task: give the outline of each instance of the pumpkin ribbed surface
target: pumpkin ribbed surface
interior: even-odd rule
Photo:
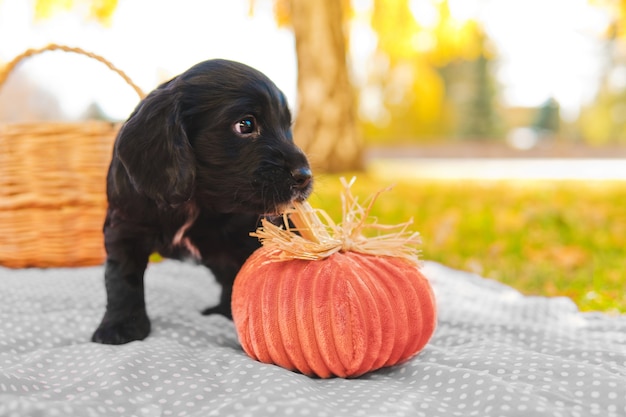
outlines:
[[[307,260],[271,261],[273,249],[262,247],[249,258],[240,271],[235,281],[232,298],[233,318],[242,347],[249,356],[262,362],[273,364],[311,376],[328,377],[355,377],[374,370],[403,362],[421,351],[435,331],[436,309],[431,286],[415,264],[401,258],[369,255],[353,252],[338,252],[325,259]]]

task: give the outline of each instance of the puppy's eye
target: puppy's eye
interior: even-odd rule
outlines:
[[[242,119],[236,122],[233,126],[233,130],[238,134],[245,137],[258,133],[258,127],[255,118],[252,116],[247,116]]]

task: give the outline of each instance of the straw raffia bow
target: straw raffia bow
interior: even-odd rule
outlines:
[[[390,187],[379,191],[371,197],[366,207],[360,205],[358,199],[353,196],[350,189],[356,179],[354,178],[349,182],[341,178],[344,189],[342,195],[342,223],[336,224],[325,211],[312,208],[308,202],[294,203],[294,207],[283,212],[283,226],[277,226],[266,219],[262,219],[262,224],[251,236],[257,237],[265,247],[273,249],[273,259],[278,261],[295,259],[316,260],[326,258],[337,252],[356,252],[370,255],[400,257],[418,264],[419,250],[414,247],[422,242],[418,232],[412,232],[406,229],[413,223],[412,219],[407,222],[396,225],[382,225],[371,219],[369,214],[373,205],[381,193],[390,189]],[[390,232],[367,238],[362,232],[368,229]],[[290,227],[288,219],[297,227]]]

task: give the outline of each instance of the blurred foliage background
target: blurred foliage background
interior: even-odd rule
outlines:
[[[529,295],[568,296],[583,310],[597,310],[613,313],[626,313],[626,299],[624,271],[624,250],[626,243],[626,187],[623,182],[533,181],[524,180],[510,181],[442,181],[425,179],[409,180],[398,178],[393,188],[379,196],[370,214],[383,224],[398,224],[413,218],[413,229],[419,231],[422,237],[422,257],[506,283]],[[337,220],[341,218],[340,183],[336,175],[323,175],[318,180],[316,191],[310,200],[312,205],[322,208]],[[374,176],[360,173],[351,191],[363,201],[375,191],[384,189],[389,183]]]
[[[97,51],[114,60],[122,48],[128,53],[118,59],[123,70],[130,66],[131,79],[151,71],[151,78],[138,83],[148,90],[197,61],[224,54],[223,43],[240,52],[239,59],[263,70],[287,92],[296,116],[295,137],[312,136],[300,145],[316,160],[317,184],[312,203],[339,217],[339,171],[356,171],[355,194],[364,196],[390,185],[367,170],[367,161],[377,155],[458,157],[525,156],[556,157],[580,156],[626,157],[626,0],[506,0],[244,0],[227,2],[240,5],[226,33],[210,32],[224,16],[209,11],[227,7],[226,2],[191,0],[142,2],[131,0],[0,0],[0,66],[18,52],[15,47],[28,36],[31,48],[59,40]],[[379,200],[372,213],[383,223],[401,223],[413,216],[415,228],[423,234],[423,257],[505,282],[528,294],[571,296],[582,309],[626,313],[623,266],[626,244],[626,184],[622,181],[481,181],[464,179],[461,171],[456,181],[396,178],[397,186]],[[55,82],[50,65],[37,77],[16,73],[0,93],[0,122],[70,118],[123,119],[133,108],[116,104],[117,114],[97,100],[83,106],[76,116],[68,116],[59,98],[45,87]],[[9,5],[27,7],[35,29],[57,22],[60,37],[32,36],[27,30],[6,30],[15,16],[6,15]],[[524,77],[546,89],[541,100],[512,101],[512,81]],[[259,36],[269,27],[256,24],[268,9],[276,31],[289,32],[293,43],[263,43]],[[498,22],[495,12],[512,6],[525,12],[514,27],[494,29]],[[511,58],[498,34],[517,44],[523,67],[518,73],[506,66]],[[297,83],[275,68],[299,67]],[[561,21],[576,20],[567,38],[561,31]],[[123,19],[132,6],[144,8],[130,22]],[[93,35],[98,27],[95,44],[83,46],[83,33]],[[330,33],[340,34],[321,46],[314,43]],[[115,28],[126,25],[127,31],[120,40]],[[561,60],[567,63],[556,72],[552,65]],[[80,92],[99,86],[91,81]],[[537,32],[540,25],[554,30]],[[137,101],[129,92],[126,102]],[[121,101],[125,93],[113,92]]]
[[[340,22],[345,44],[346,62],[354,91],[356,120],[364,145],[418,144],[456,140],[508,143],[516,147],[527,148],[547,140],[589,145],[620,145],[626,142],[626,0],[575,0],[571,9],[583,10],[580,3],[586,3],[590,12],[588,17],[571,16],[566,2],[527,2],[525,7],[536,16],[537,24],[554,21],[554,32],[545,39],[545,43],[557,43],[561,35],[558,20],[580,20],[572,25],[575,33],[553,53],[564,56],[572,49],[580,48],[580,55],[596,61],[595,69],[582,83],[590,85],[591,97],[575,97],[577,105],[563,112],[558,91],[533,104],[510,103],[503,80],[507,56],[494,36],[503,33],[489,29],[498,3],[492,0],[343,0],[339,1],[321,0],[319,4],[341,4]],[[80,15],[87,25],[99,24],[105,29],[113,25],[117,12],[132,0],[28,0],[32,5],[32,15],[35,22],[49,21],[68,13]],[[265,3],[271,3],[277,28],[293,29],[293,14],[301,0],[242,0],[252,20]],[[525,25],[526,33],[516,33],[517,28],[511,28],[511,35],[527,43],[528,67],[539,75],[550,70],[539,54],[533,60],[532,49],[538,49],[542,40],[532,36],[535,22],[529,20]],[[9,120],[15,113],[0,105],[0,119]],[[563,75],[581,70],[574,65],[562,69]],[[317,53],[317,58],[324,61],[331,52]],[[572,86],[573,95],[590,94],[578,92],[581,86]],[[588,55],[591,44],[597,54]],[[194,2],[181,2],[182,9]],[[163,79],[176,74],[163,74]],[[12,0],[0,0],[1,5]]]

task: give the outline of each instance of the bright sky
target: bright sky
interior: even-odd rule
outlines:
[[[52,42],[81,47],[104,56],[115,63],[146,91],[152,89],[164,78],[178,74],[199,61],[216,57],[232,59],[247,63],[266,73],[287,95],[293,107],[296,99],[296,62],[293,36],[287,29],[278,29],[273,21],[271,0],[257,0],[255,16],[248,17],[248,0],[120,0],[111,28],[103,29],[95,24],[87,24],[73,15],[60,15],[44,22],[32,23],[30,0],[0,0],[0,60],[6,61],[29,47],[40,47]],[[603,65],[599,43],[593,40],[607,25],[607,16],[587,5],[587,0],[449,0],[453,15],[460,18],[477,17],[483,21],[501,57],[497,75],[503,90],[503,100],[510,105],[539,105],[552,95],[562,104],[564,116],[575,118],[581,105],[593,98],[598,75]],[[78,115],[95,97],[110,116],[124,119],[138,101],[132,90],[126,87],[121,80],[98,64],[86,65],[84,58],[57,53],[27,63],[23,66],[56,94],[63,94],[65,110],[71,115]],[[371,36],[364,36],[361,47],[356,48],[354,67],[375,44]],[[428,11],[428,0],[412,0],[412,9],[423,11],[419,18],[426,22],[433,17]],[[357,7],[368,7],[372,0],[354,0]],[[356,43],[362,38],[352,36]]]
[[[552,95],[561,103],[563,116],[575,118],[581,105],[593,99],[599,74],[605,64],[599,38],[609,22],[607,15],[589,5],[587,0],[491,0],[481,16],[501,56],[502,64],[497,75],[504,87],[504,97],[506,101],[517,104],[532,105],[543,102]],[[457,5],[469,0],[456,0]]]
[[[248,0],[120,0],[111,28],[103,29],[95,23],[87,24],[72,14],[55,16],[51,19],[33,24],[31,0],[0,0],[0,60],[8,61],[29,47],[40,47],[53,43],[80,47],[105,57],[129,75],[131,79],[146,91],[150,91],[162,81],[180,73],[196,63],[211,58],[225,58],[244,62],[266,73],[293,101],[296,93],[296,68],[294,39],[289,30],[277,28],[273,19],[271,2],[264,0],[257,1],[254,17],[248,17]],[[85,66],[88,58],[57,52],[43,55],[24,64],[24,70],[33,72],[42,84],[59,94],[66,96],[65,109],[69,114],[79,115],[95,96],[106,112],[117,118],[125,119],[137,103],[137,96],[121,79],[99,63]]]

